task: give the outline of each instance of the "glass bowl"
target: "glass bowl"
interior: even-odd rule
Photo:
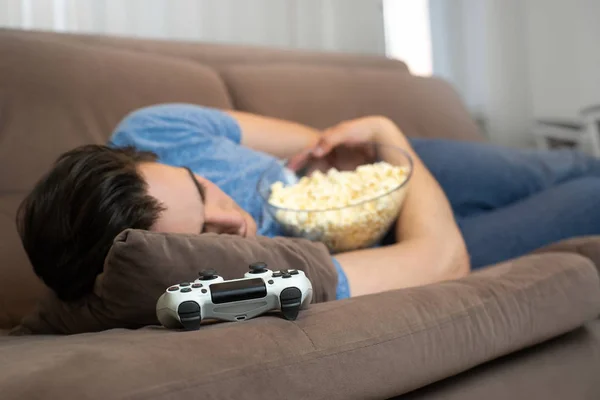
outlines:
[[[321,160],[309,159],[299,168],[295,172],[288,168],[288,160],[280,160],[274,163],[263,172],[257,185],[257,190],[263,201],[266,211],[279,225],[286,236],[299,237],[324,243],[332,253],[337,253],[370,247],[380,242],[397,219],[403,203],[413,169],[413,160],[405,150],[392,146],[370,143],[368,147],[369,159],[375,162],[384,162],[402,168],[402,173],[396,177],[393,185],[387,184],[387,188],[383,189],[383,182],[368,181],[371,185],[360,192],[361,196],[356,200],[350,200],[341,205],[344,199],[337,198],[335,207],[312,206],[308,208],[304,206],[292,207],[281,207],[270,202],[273,184],[278,181],[283,188],[298,184],[303,176],[310,176],[314,173],[326,173],[329,169],[329,164],[324,164]],[[363,164],[370,164],[364,156],[357,168],[357,158],[339,171],[360,171]],[[332,177],[326,178],[321,182],[329,182],[331,196],[336,196],[335,184],[336,176],[334,171]],[[373,195],[365,195],[364,191],[369,191]]]

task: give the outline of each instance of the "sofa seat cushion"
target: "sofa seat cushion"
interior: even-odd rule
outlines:
[[[34,273],[22,245],[16,229],[15,218],[16,210],[26,193],[0,194],[0,329],[7,329],[16,326],[25,314],[32,312],[37,301],[43,297],[46,290]]]
[[[446,379],[397,398],[397,400],[526,400],[533,399],[556,400],[592,400],[600,398],[600,382],[598,378],[600,369],[600,318],[587,323],[582,327],[559,337],[533,347],[487,363],[450,379]]]

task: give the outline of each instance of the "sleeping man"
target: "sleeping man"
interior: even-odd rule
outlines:
[[[397,222],[388,236],[394,239],[383,245],[333,255],[338,276],[337,299],[459,278],[478,268],[522,255],[539,247],[568,237],[600,233],[600,208],[594,203],[600,192],[600,162],[573,151],[537,152],[507,149],[490,145],[430,139],[408,139],[390,119],[378,115],[343,122],[323,131],[292,122],[235,111],[225,111],[185,104],[164,104],[138,110],[127,116],[116,128],[108,144],[81,146],[62,155],[21,204],[16,219],[22,242],[37,275],[64,301],[75,300],[90,292],[115,236],[127,228],[164,232],[200,234],[206,232],[237,235],[250,238],[256,235],[272,237],[283,234],[277,223],[264,211],[261,197],[255,191],[260,174],[277,159],[290,158],[292,167],[308,154],[333,168],[374,161],[361,148],[361,144],[375,142],[404,148],[413,158],[414,166],[409,189]]]

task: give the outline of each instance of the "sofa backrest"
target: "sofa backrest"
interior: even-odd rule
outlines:
[[[89,143],[104,143],[119,120],[136,108],[163,102],[186,102],[227,109],[233,108],[288,119],[323,128],[345,119],[371,114],[381,114],[392,118],[409,136],[448,137],[464,140],[484,140],[454,89],[442,80],[412,76],[404,63],[382,57],[323,53],[198,43],[173,42],[115,37],[12,30],[0,30],[0,327],[13,326],[34,304],[43,287],[34,276],[23,252],[14,225],[15,211],[22,198],[61,153],[78,145]]]

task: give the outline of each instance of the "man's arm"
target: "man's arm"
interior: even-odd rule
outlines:
[[[460,277],[469,273],[469,260],[464,241],[454,219],[451,208],[441,188],[414,151],[405,136],[391,120],[383,117],[369,117],[377,121],[378,137],[379,142],[403,148],[411,154],[414,164],[414,169],[398,222],[396,234],[399,243],[390,246],[349,252],[335,255],[348,277],[352,295],[357,296],[405,287],[416,286]],[[290,157],[315,145],[320,137],[320,132],[304,125],[282,120],[234,111],[227,111],[238,123],[242,131],[242,144],[253,149],[269,153],[282,158]]]
[[[252,149],[270,154],[283,159],[293,156],[302,151],[315,145],[320,135],[319,131],[305,125],[285,120],[237,111],[225,110],[225,112],[234,118],[240,127],[242,134],[241,144]]]
[[[441,188],[414,151],[406,138],[393,122],[385,118],[379,118],[379,142],[400,147],[410,153],[414,163],[414,168],[396,230],[397,243],[389,246],[343,253],[336,256],[347,276],[352,296],[362,295],[406,287],[422,285],[461,277],[469,273],[469,259],[465,244],[460,231],[454,219],[450,205]]]

